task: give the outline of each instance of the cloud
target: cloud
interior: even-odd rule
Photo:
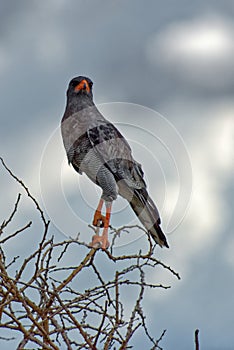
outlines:
[[[68,41],[65,28],[63,23],[60,23],[60,15],[63,11],[64,1],[60,0],[56,3],[54,0],[45,5],[37,4],[34,6],[25,7],[23,11],[12,12],[8,19],[7,25],[5,25],[3,32],[4,33],[0,48],[0,73],[6,73],[6,68],[16,66],[20,62],[27,65],[27,69],[31,69],[31,64],[35,64],[47,69],[57,69],[59,64],[60,65],[66,61],[68,53]]]
[[[230,191],[231,187],[230,183],[233,176],[234,123],[233,119],[234,111],[234,105],[227,101],[219,102],[211,106],[200,106],[199,114],[201,117],[199,118],[197,112],[192,115],[191,111],[196,111],[196,105],[191,102],[187,101],[187,107],[184,106],[183,115],[190,115],[189,122],[184,124],[185,143],[187,144],[191,160],[193,171],[193,191],[191,203],[188,213],[180,226],[169,238],[172,249],[169,259],[172,266],[176,266],[182,272],[184,277],[189,270],[191,261],[197,256],[201,254],[205,254],[207,247],[211,250],[218,246],[221,241],[226,252],[226,245],[229,245],[229,237],[226,233],[231,217],[231,209],[227,200],[227,192],[231,195]],[[227,249],[228,261],[233,261],[233,253],[231,249]],[[176,192],[177,183],[172,181],[170,184],[172,193]],[[204,114],[207,118],[202,118]]]
[[[1,45],[0,48],[0,75],[7,70],[10,64],[11,58],[7,53],[7,51],[4,46]]]
[[[159,32],[151,36],[147,44],[146,51],[147,56],[151,63],[162,66],[166,69],[170,69],[170,73],[175,72],[183,79],[197,84],[201,83],[211,87],[215,85],[222,86],[232,83],[234,74],[233,62],[234,46],[233,38],[234,36],[234,25],[223,17],[216,15],[205,15],[207,16],[197,17],[189,21],[178,21],[170,24]]]

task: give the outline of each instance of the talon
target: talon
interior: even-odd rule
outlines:
[[[92,242],[89,243],[89,246],[93,248],[101,248],[102,246],[102,245],[100,241],[100,236],[96,235],[95,234],[92,238]]]
[[[92,237],[92,241],[89,245],[90,247],[95,248],[102,248],[104,250],[109,248],[110,244],[106,236],[104,235],[101,236],[95,235]]]

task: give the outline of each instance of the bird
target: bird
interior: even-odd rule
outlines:
[[[94,226],[103,227],[102,235],[96,234],[92,237],[91,247],[97,247],[106,250],[110,244],[108,240],[108,230],[110,223],[112,205],[119,195],[128,201],[131,207],[148,233],[159,246],[169,248],[166,238],[160,226],[161,222],[158,210],[148,193],[141,164],[133,158],[132,151],[128,142],[114,124],[107,120],[101,113],[96,106],[93,99],[93,83],[90,78],[83,76],[79,76],[72,79],[68,85],[66,107],[61,123],[61,133],[69,164],[80,174],[85,173],[91,181],[97,185],[103,190],[92,222]],[[105,203],[105,215],[102,215],[102,208]]]

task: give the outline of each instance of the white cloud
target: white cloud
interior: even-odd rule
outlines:
[[[227,203],[227,192],[233,177],[234,141],[234,106],[231,101],[225,100],[209,105],[205,105],[199,104],[199,110],[197,101],[183,101],[183,110],[176,110],[176,106],[180,105],[177,100],[175,105],[172,104],[170,109],[174,116],[178,113],[183,125],[183,135],[188,148],[192,165],[193,173],[193,189],[192,198],[189,209],[182,224],[171,234],[167,235],[170,246],[170,254],[164,251],[156,252],[162,259],[179,271],[185,280],[191,270],[191,262],[193,262],[195,257],[205,254],[208,246],[210,251],[221,242],[223,242],[223,252],[226,256],[227,262],[233,265],[233,242],[230,242],[231,246],[229,248],[229,240],[223,237],[228,223],[232,214],[231,209]],[[162,212],[162,219],[163,227],[165,227],[167,216],[174,209],[174,205],[178,196],[178,190],[179,184],[175,176],[167,181],[167,196],[165,206],[165,211]],[[171,277],[167,276],[165,281],[169,283]],[[181,187],[185,186],[182,180]],[[162,293],[165,298],[168,296]]]
[[[160,32],[153,35],[149,40],[146,51],[149,59],[153,64],[159,64],[167,68],[171,68],[171,71],[176,72],[184,79],[200,83],[201,82],[208,85],[216,84],[221,85],[232,81],[229,76],[234,73],[233,65],[234,43],[233,39],[234,35],[234,25],[218,15],[209,15],[195,18],[189,21],[183,21],[171,23]]]

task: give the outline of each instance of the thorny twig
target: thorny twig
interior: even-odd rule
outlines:
[[[14,341],[18,340],[18,349],[40,348],[49,350],[58,349],[64,346],[69,350],[78,349],[126,349],[131,347],[131,342],[138,329],[142,328],[151,349],[163,349],[159,345],[166,331],[161,334],[158,340],[151,335],[147,325],[147,321],[142,304],[147,289],[170,288],[160,283],[155,283],[150,277],[149,269],[153,272],[156,268],[161,268],[179,279],[179,274],[154,256],[154,247],[148,236],[149,248],[147,253],[138,252],[134,254],[117,256],[112,251],[104,251],[92,248],[76,239],[68,239],[58,243],[49,234],[49,222],[39,204],[22,181],[7,167],[2,158],[0,158],[3,166],[14,180],[18,182],[35,205],[42,221],[42,232],[38,247],[25,257],[15,256],[9,258],[5,251],[5,244],[18,239],[24,239],[27,245],[27,231],[32,222],[8,235],[6,229],[10,230],[11,224],[17,214],[17,210],[22,196],[18,195],[14,208],[8,219],[3,222],[0,228],[1,241],[0,258],[0,329],[6,329],[21,336],[16,336]],[[121,232],[129,232],[133,229],[143,229],[135,226],[124,226],[119,229],[112,229],[113,234],[112,249],[116,237]],[[73,266],[66,263],[69,259],[71,249],[75,244],[77,253],[74,257]],[[126,308],[126,296],[130,293],[137,294],[136,298]],[[11,341],[11,337],[0,337],[1,341]],[[86,254],[82,257],[80,252],[84,252],[86,248]]]
[[[11,214],[8,219],[3,221],[0,228],[0,234],[1,234],[3,229],[10,223],[14,216],[18,208],[19,202],[20,202],[21,194],[19,193],[16,200],[14,208]]]
[[[195,350],[199,350],[199,329],[196,329],[195,332]]]

